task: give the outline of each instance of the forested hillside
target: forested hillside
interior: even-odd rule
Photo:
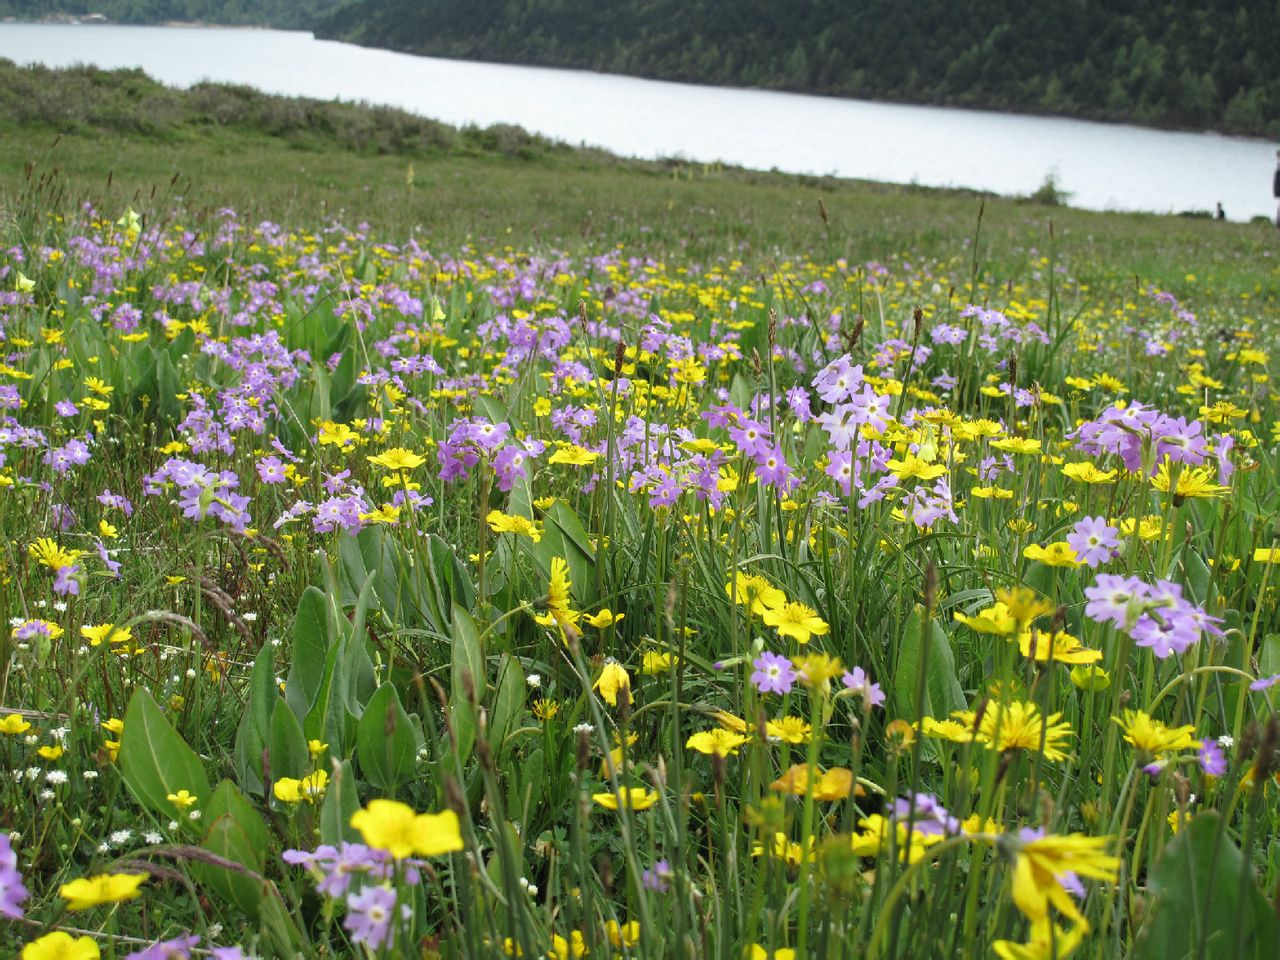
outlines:
[[[1018,110],[1251,134],[1280,133],[1280,6],[1273,0],[1175,0],[1161,4],[1132,0],[736,0],[364,0],[341,10],[319,27],[319,33],[369,45],[447,57],[574,67],[668,79],[781,89],[868,98]]]
[[[0,0],[0,18],[13,17],[22,20],[36,20],[61,16],[82,16],[93,13],[104,15],[113,22],[138,24],[174,21],[199,21],[209,23],[263,25],[298,28],[308,27],[343,5],[346,0]]]

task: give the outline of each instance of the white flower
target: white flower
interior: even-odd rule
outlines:
[[[97,849],[99,853],[105,854],[110,852],[110,848],[109,843],[103,842],[99,844]]]
[[[189,811],[188,816],[189,820],[194,821],[198,821],[201,817],[201,810],[194,810],[190,812]]]
[[[167,829],[171,832],[178,830],[179,825],[176,821],[170,820],[167,825]]]
[[[143,834],[143,838],[146,843],[150,845],[156,845],[162,843],[164,839],[162,835],[154,831],[149,831]]]
[[[255,622],[258,618],[258,613],[253,611],[249,611],[242,614],[241,617],[245,622]]]
[[[584,722],[574,726],[574,732],[580,734],[584,733],[589,734],[594,731],[594,726],[590,723]]]
[[[54,604],[54,608],[59,612],[66,612],[68,606],[65,601],[56,601]]]
[[[46,773],[45,778],[48,783],[56,785],[65,784],[68,780],[68,776],[66,772],[61,770],[51,770]]]
[[[43,801],[49,801],[54,799],[55,795],[54,791],[47,789],[43,789],[38,795],[39,799]]]
[[[542,683],[542,677],[536,673],[530,673],[526,678],[526,682],[529,688],[538,689]]]
[[[82,775],[85,780],[96,780],[99,775],[97,771],[91,770],[85,770]]]

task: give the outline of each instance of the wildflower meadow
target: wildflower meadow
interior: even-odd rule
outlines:
[[[824,207],[792,248],[579,238],[554,242],[530,233],[441,241],[333,215],[262,217],[152,196],[110,205],[80,202],[0,220],[0,605],[7,618],[0,669],[0,943],[24,960],[298,957],[598,958],[1275,957],[1280,874],[1279,408],[1275,383],[1277,265],[1270,253],[1207,280],[1192,261],[1158,284],[1103,247],[1061,251],[1039,212],[1034,241],[991,258],[977,200],[964,234],[871,259],[844,255]]]

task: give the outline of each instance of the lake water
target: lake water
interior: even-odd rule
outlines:
[[[1276,214],[1270,191],[1276,147],[1264,141],[978,111],[900,105],[652,81],[578,71],[498,65],[411,56],[315,39],[308,33],[232,29],[0,24],[0,58],[58,66],[89,62],[105,67],[139,67],[166,84],[184,86],[206,79],[245,84],[273,93],[394,105],[453,124],[513,123],[555,139],[598,146],[622,155],[646,158],[676,157],[797,173],[826,174],[890,182],[977,188],[1010,195],[1032,193],[1052,171],[1075,205],[1095,209],[1170,211],[1211,209],[1219,200],[1233,221]]]

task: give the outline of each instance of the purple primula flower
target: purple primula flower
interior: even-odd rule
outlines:
[[[762,693],[786,694],[791,691],[798,675],[787,657],[766,651],[753,661],[754,671],[749,679]]]
[[[282,460],[275,456],[268,456],[260,459],[256,467],[261,482],[269,484],[276,484],[283,483],[287,479],[286,468]]]
[[[79,572],[80,568],[78,564],[60,566],[55,572],[55,577],[53,589],[56,594],[64,596],[69,595],[75,596],[80,594],[80,583],[76,576]]]
[[[1085,517],[1076,523],[1066,540],[1080,561],[1094,568],[1113,559],[1119,546],[1118,529],[1110,525],[1103,517]]]
[[[395,890],[387,886],[375,885],[366,888],[358,893],[349,895],[347,899],[348,910],[343,926],[351,935],[353,943],[366,945],[372,951],[378,951],[383,944],[393,941],[392,925],[397,899]]]
[[[898,798],[892,804],[890,816],[897,820],[910,820],[914,831],[926,835],[952,835],[959,834],[962,828],[959,819],[950,814],[934,795],[923,793],[916,793],[913,798]]]
[[[1181,654],[1198,641],[1200,636],[1199,631],[1188,618],[1169,613],[1163,618],[1144,613],[1134,625],[1130,633],[1138,646],[1150,648],[1157,658],[1164,659],[1174,654]]]
[[[189,960],[193,948],[198,945],[201,938],[197,935],[187,935],[164,941],[160,941],[145,948],[126,955],[125,960]]]
[[[227,946],[225,947],[214,947],[210,948],[210,956],[215,960],[250,960],[244,952],[242,947],[238,946]]]
[[[1099,623],[1111,623],[1122,630],[1128,621],[1131,605],[1142,595],[1145,585],[1137,577],[1125,577],[1117,575],[1099,574],[1094,585],[1085,589],[1084,593],[1089,602],[1085,608],[1085,615]]]
[[[1280,672],[1265,678],[1260,678],[1250,683],[1249,688],[1252,691],[1260,691],[1268,689],[1274,686],[1280,685]]]
[[[842,678],[843,685],[847,688],[862,695],[866,709],[882,705],[887,699],[879,684],[873,683],[861,667],[854,667],[851,672],[846,672]]]
[[[70,417],[74,416],[78,413],[78,409],[72,401],[64,399],[55,403],[55,411],[62,417]]]
[[[22,904],[30,896],[18,869],[17,854],[13,849],[10,834],[0,832],[0,914],[11,919],[22,919],[24,915]]]
[[[645,889],[664,894],[670,890],[670,881],[673,875],[669,861],[662,859],[657,861],[650,867],[644,870],[642,874],[642,884]]]
[[[1207,738],[1202,743],[1197,756],[1202,770],[1205,774],[1217,777],[1227,773],[1228,765],[1224,752],[1215,740]]]

